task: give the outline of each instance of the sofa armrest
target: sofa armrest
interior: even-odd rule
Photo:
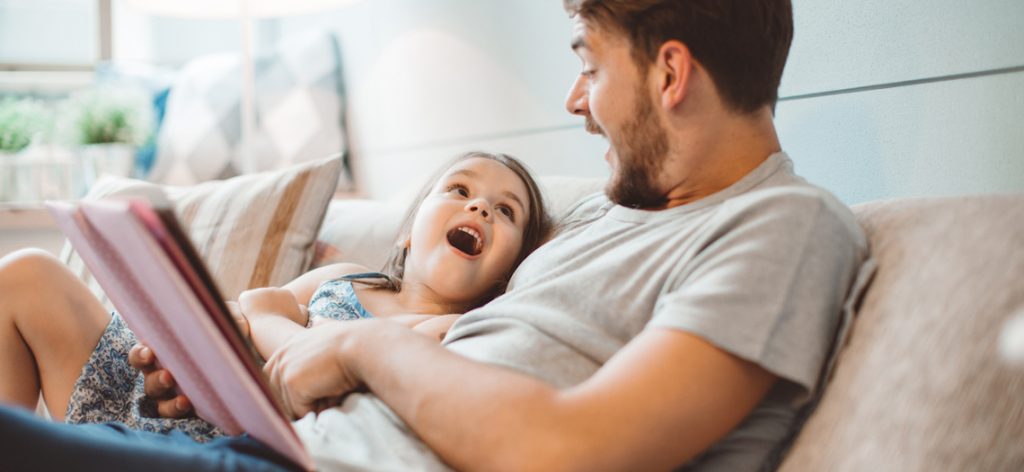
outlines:
[[[892,200],[862,204],[853,208],[868,236],[877,269],[830,382],[816,410],[809,418],[781,467],[785,471],[824,470],[1017,470],[1024,462],[1024,451],[1019,442],[1024,436],[1024,367],[1011,365],[1000,354],[996,344],[1007,321],[1024,306],[1024,194]]]

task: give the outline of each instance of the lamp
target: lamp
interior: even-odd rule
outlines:
[[[243,172],[254,171],[251,145],[255,127],[255,83],[251,41],[252,20],[309,14],[358,2],[360,0],[123,0],[129,5],[140,11],[159,16],[195,19],[236,19],[240,20],[242,64],[241,111],[242,121],[240,141],[241,147],[240,152]]]

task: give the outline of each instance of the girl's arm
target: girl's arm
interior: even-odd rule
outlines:
[[[294,335],[303,329],[308,316],[296,300],[292,292],[282,288],[262,288],[244,291],[240,296],[238,304],[248,323],[250,337],[259,354],[265,359],[269,358],[277,348],[285,343]]]
[[[354,264],[340,263],[322,267],[308,272],[280,288],[261,288],[244,291],[239,297],[239,305],[248,321],[252,340],[259,354],[266,359],[270,357],[276,349],[305,327],[308,320],[306,305],[318,287],[324,282],[341,276],[359,272],[366,272],[367,268]]]

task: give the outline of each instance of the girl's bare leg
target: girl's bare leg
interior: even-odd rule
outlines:
[[[57,420],[63,420],[73,386],[110,320],[109,314],[84,284],[58,260],[43,250],[28,249],[14,252],[0,259],[0,401],[34,409],[41,391],[52,417]]]

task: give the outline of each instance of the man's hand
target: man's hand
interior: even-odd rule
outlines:
[[[129,350],[128,359],[130,365],[144,374],[145,395],[156,401],[158,414],[162,417],[169,418],[180,418],[189,415],[192,411],[192,404],[185,395],[180,395],[174,390],[175,382],[169,371],[158,367],[156,357],[150,348],[142,343],[138,343]]]
[[[345,394],[352,392],[361,386],[361,382],[344,361],[344,356],[352,343],[352,337],[346,334],[376,320],[360,320],[341,323],[325,323],[313,329],[304,330],[296,335],[274,352],[264,367],[264,372],[268,375],[272,390],[277,393],[285,406],[296,419],[312,411],[319,411],[338,404]]]
[[[129,350],[128,359],[130,365],[143,373],[145,391],[146,395],[156,401],[158,414],[162,417],[169,418],[180,418],[192,414],[192,404],[186,396],[179,394],[174,390],[175,382],[173,377],[169,371],[158,366],[156,356],[148,346],[142,343],[138,343]],[[246,337],[250,337],[249,323],[236,302],[227,300],[226,304],[242,335]]]

